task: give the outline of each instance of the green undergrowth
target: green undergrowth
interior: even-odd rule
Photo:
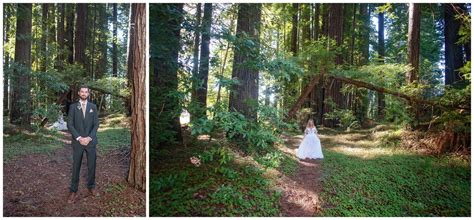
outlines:
[[[292,158],[276,149],[263,154],[250,155],[243,157],[226,144],[222,144],[204,141],[196,141],[190,145],[169,147],[158,151],[156,161],[159,161],[158,170],[152,173],[150,183],[150,210],[151,216],[279,216],[279,201],[281,194],[274,184],[275,179],[270,176],[267,171],[273,169],[280,170],[284,173],[293,173],[297,166],[297,162]],[[193,156],[200,159],[199,167],[190,161]]]
[[[327,216],[470,216],[471,209],[470,168],[470,163],[455,156],[445,155],[438,156],[424,155],[398,147],[398,141],[402,132],[396,129],[390,129],[385,131],[361,131],[339,134],[335,136],[322,136],[322,142],[325,157],[324,164],[324,171],[326,178],[324,177],[322,198],[324,205],[322,215]]]

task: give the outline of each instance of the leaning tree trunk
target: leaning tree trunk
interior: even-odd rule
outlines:
[[[256,120],[257,118],[256,110],[254,105],[258,105],[258,70],[256,66],[250,66],[249,64],[254,61],[259,52],[259,40],[261,16],[261,4],[239,4],[237,24],[237,30],[236,34],[237,38],[241,38],[245,36],[249,38],[254,42],[256,46],[249,49],[251,51],[236,50],[234,53],[232,72],[232,78],[239,80],[239,84],[233,86],[230,92],[229,103],[229,111],[236,111],[242,113],[247,119]]]
[[[146,125],[146,91],[145,87],[146,71],[146,14],[146,4],[141,3],[131,5],[131,18],[129,47],[128,72],[132,77],[131,84],[132,88],[131,105],[132,103],[131,128],[131,145],[130,164],[128,178],[128,182],[136,188],[145,191],[146,189]]]
[[[31,67],[31,50],[32,28],[32,4],[18,4],[17,11],[16,36],[15,49],[15,60],[17,67],[16,67],[12,77],[12,108],[10,114],[10,122],[19,126],[25,129],[29,129],[31,120],[31,93],[30,95],[31,85],[30,73]]]

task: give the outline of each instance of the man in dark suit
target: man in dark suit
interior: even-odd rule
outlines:
[[[83,155],[86,151],[88,171],[88,178],[87,187],[91,195],[98,196],[98,194],[95,188],[96,153],[96,146],[98,142],[96,134],[99,126],[97,108],[95,104],[91,103],[87,100],[89,95],[89,88],[86,86],[80,86],[78,93],[80,98],[78,102],[74,103],[69,106],[68,119],[67,126],[72,136],[73,159],[72,174],[70,190],[70,194],[68,199],[68,203],[74,203],[77,197],[78,186],[79,182],[79,177]]]

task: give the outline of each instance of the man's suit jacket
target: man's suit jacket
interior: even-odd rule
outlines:
[[[87,146],[94,146],[98,144],[97,136],[97,132],[99,125],[97,109],[96,105],[88,101],[86,107],[86,112],[84,117],[80,101],[70,105],[68,115],[68,121],[67,125],[68,129],[72,135],[72,144],[78,146],[83,146],[76,140],[79,136],[84,137],[91,137],[92,141]]]

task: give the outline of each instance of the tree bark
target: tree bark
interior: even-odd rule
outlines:
[[[199,71],[196,80],[197,84],[196,88],[195,99],[198,108],[193,118],[195,119],[202,118],[206,118],[207,95],[209,68],[209,62],[210,48],[209,50],[211,32],[212,16],[212,3],[204,3],[204,14],[202,22],[202,39],[200,53]]]
[[[229,111],[236,111],[242,113],[247,119],[256,120],[257,118],[256,110],[253,106],[258,105],[258,71],[257,67],[249,66],[248,62],[254,60],[256,55],[259,53],[259,40],[261,16],[261,4],[251,3],[253,4],[239,4],[237,24],[237,30],[236,34],[237,38],[241,38],[245,36],[249,37],[256,45],[251,51],[246,51],[238,50],[234,52],[233,66],[232,71],[232,78],[239,80],[239,85],[234,85],[230,92],[229,105]]]
[[[461,76],[459,70],[457,70],[463,66],[463,58],[462,45],[457,44],[459,37],[458,33],[461,26],[461,21],[455,19],[456,14],[456,10],[459,10],[461,4],[455,4],[447,3],[443,4],[444,12],[444,26],[445,48],[445,85],[450,85],[456,82],[461,80]]]
[[[172,131],[172,140],[169,140],[165,143],[153,142],[153,145],[159,146],[159,145],[172,143],[175,140],[181,143],[182,139],[181,127],[179,118],[181,111],[178,98],[170,97],[168,95],[178,90],[178,70],[179,66],[178,57],[181,46],[180,42],[181,38],[180,31],[183,18],[183,4],[156,4],[150,7],[150,11],[155,11],[150,14],[150,26],[155,26],[157,29],[150,29],[150,36],[154,36],[150,41],[150,56],[153,74],[150,83],[150,92],[157,95],[152,99],[150,99],[150,112],[154,112],[150,116],[150,134],[154,134],[161,131]]]
[[[192,79],[192,84],[191,99],[193,103],[197,103],[197,81],[199,70],[199,54],[201,29],[201,25],[202,7],[200,2],[196,6],[196,22],[194,26],[194,37],[193,60]],[[194,121],[195,117],[195,116],[192,112],[190,116],[191,121]]]
[[[132,94],[131,103],[133,107],[132,109],[131,122],[131,144],[130,163],[128,177],[128,182],[137,189],[144,191],[146,190],[146,125],[146,91],[145,87],[146,71],[146,3],[133,3],[131,6],[131,15],[129,48],[128,67],[128,71],[132,78],[131,87],[132,85]]]
[[[408,84],[412,83],[418,79],[419,63],[419,59],[420,37],[420,27],[421,15],[420,4],[410,3],[409,8],[409,18],[408,41],[408,61],[411,67],[411,68],[407,73],[406,80]]]
[[[368,4],[360,4],[359,13],[362,21],[359,29],[360,36],[359,34],[360,40],[360,44],[361,58],[360,65],[365,65],[368,63],[369,59],[369,44],[370,32],[369,34],[370,26],[370,11],[368,11]]]
[[[76,4],[76,14],[77,18],[76,25],[75,38],[74,42],[75,42],[74,58],[74,62],[81,64],[84,68],[85,69],[87,69],[86,56],[86,52],[85,54],[86,49],[87,23],[87,4],[83,3],[79,3],[81,4]]]
[[[292,17],[292,21],[291,40],[291,51],[293,55],[293,56],[297,56],[298,50],[298,41],[297,43],[298,37],[298,12],[299,4],[297,3],[293,3],[292,6],[292,13],[293,13]]]
[[[326,37],[328,36],[329,18],[329,4],[325,3],[323,4],[322,5],[322,32],[321,34]]]
[[[385,50],[384,33],[384,12],[380,12],[379,14],[378,12],[378,47],[377,52],[378,50],[378,55],[379,63],[384,63]]]
[[[378,59],[379,63],[384,64],[385,52],[384,31],[384,12],[380,12],[378,15]],[[378,92],[377,95],[377,115],[378,119],[383,120],[384,118],[385,101],[384,96],[385,98],[384,93]]]
[[[345,97],[341,91],[342,87],[342,83],[337,80],[325,81],[323,79],[322,84],[323,89],[321,95],[325,95],[320,100],[320,105],[322,108],[321,115],[324,116],[324,114],[335,110],[329,105],[323,104],[328,100],[332,100],[336,104],[336,108],[344,108],[345,102]],[[343,21],[343,15],[344,9],[342,4],[334,3],[336,4],[329,4],[329,22],[328,37],[336,41],[336,46],[341,48],[343,41],[343,30],[344,26]],[[333,127],[337,125],[337,120],[325,120],[323,117],[322,124],[329,127]],[[343,65],[343,54],[340,52],[336,54],[335,61],[336,65]]]
[[[112,76],[117,77],[118,75],[118,52],[117,45],[118,39],[117,32],[118,28],[117,13],[117,3],[114,3],[112,4],[113,8],[113,25],[112,52]]]
[[[309,44],[311,40],[311,6],[309,3],[305,3],[300,5],[302,6],[301,10],[302,20],[301,18],[302,24],[302,43],[303,47]]]
[[[47,68],[47,61],[48,53],[47,44],[49,32],[48,25],[48,19],[49,5],[48,3],[44,3],[40,6],[42,6],[41,28],[42,30],[41,34],[40,49],[41,53],[40,54],[41,65],[39,70],[43,72],[45,72]]]
[[[96,78],[99,79],[103,78],[103,77],[107,72],[107,51],[108,47],[107,43],[108,35],[107,36],[108,30],[108,22],[107,9],[105,5],[103,4],[99,4],[99,18],[98,27],[99,31],[98,48],[98,52],[100,55],[98,59],[96,71]]]
[[[30,74],[31,66],[31,51],[32,29],[32,4],[18,4],[17,11],[16,31],[15,54],[15,61],[18,66],[14,72],[14,76],[12,76],[12,108],[10,114],[10,122],[13,124],[18,125],[22,128],[26,129],[30,129],[31,117],[31,84]]]
[[[56,41],[58,45],[58,52],[56,64],[56,68],[61,71],[63,67],[63,63],[65,59],[65,51],[64,53],[65,47],[65,7],[66,7],[64,3],[60,3],[59,5],[58,3],[58,16]]]
[[[10,55],[8,51],[4,49],[4,56],[3,77],[4,83],[3,92],[4,90],[3,97],[3,101],[4,113],[8,113],[10,109],[9,102],[10,97],[9,96],[9,81],[10,77],[8,71],[7,71],[10,67]],[[10,6],[6,4],[4,4],[3,19],[4,24],[3,41],[4,45],[8,44],[9,40],[9,38],[10,22],[9,15],[10,17]]]
[[[351,32],[352,30],[351,36],[350,47],[351,51],[350,56],[350,64],[351,66],[354,65],[354,54],[355,40],[356,30],[355,32],[356,26],[356,4],[354,3],[351,5],[353,6],[352,9],[353,14],[352,17]]]
[[[315,9],[314,16],[313,21],[314,19],[313,34],[314,35],[313,38],[314,40],[318,40],[319,39],[320,29],[320,3],[315,3]]]
[[[329,26],[328,33],[329,37],[335,40],[336,42],[336,46],[339,47],[342,45],[343,41],[343,4],[337,3],[333,4],[329,4]],[[343,64],[343,57],[341,53],[337,53],[335,61],[336,65],[340,65]]]
[[[67,57],[69,65],[74,63],[74,23],[75,17],[74,8],[74,4],[65,4],[67,17],[66,30],[66,43],[68,51],[67,52]]]

